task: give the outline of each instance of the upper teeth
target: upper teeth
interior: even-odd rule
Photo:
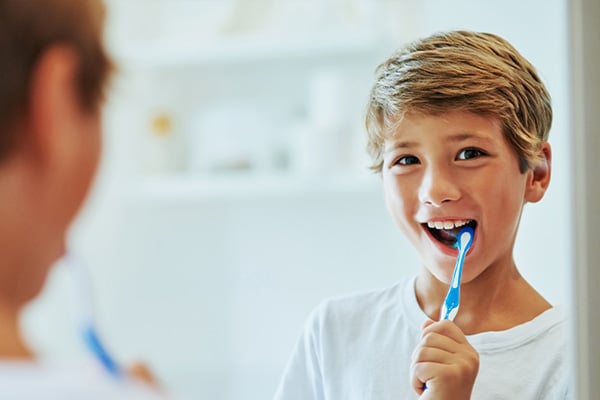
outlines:
[[[465,225],[470,221],[468,220],[457,220],[453,221],[433,221],[427,222],[428,228],[443,229],[451,229],[458,228]]]

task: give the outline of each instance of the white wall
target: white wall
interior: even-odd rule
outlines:
[[[139,154],[142,148],[139,134],[150,105],[170,101],[182,110],[198,110],[230,95],[237,99],[256,98],[268,115],[289,118],[276,122],[282,128],[293,124],[294,115],[279,111],[289,103],[291,108],[305,100],[306,70],[331,56],[327,53],[268,72],[265,65],[244,61],[235,69],[238,78],[250,75],[250,87],[226,86],[231,80],[213,78],[227,69],[219,67],[206,76],[202,65],[174,74],[185,83],[181,87],[165,86],[173,76],[133,74],[126,68],[107,109],[106,152],[97,186],[73,234],[73,240],[92,270],[100,329],[110,347],[122,359],[146,358],[171,391],[192,398],[261,399],[270,397],[307,314],[323,297],[374,287],[386,286],[417,270],[417,257],[386,216],[376,176],[357,178],[357,183],[314,175],[300,179],[284,174],[284,183],[250,179],[266,187],[252,189],[242,178],[222,185],[209,179],[206,190],[174,187],[152,196],[140,185]],[[553,182],[544,202],[526,207],[516,253],[517,262],[525,276],[552,302],[565,303],[571,249],[568,236],[569,208],[569,142],[566,80],[565,1],[554,0],[485,2],[432,0],[419,2],[377,1],[371,26],[385,29],[389,39],[373,50],[348,56],[344,61],[356,82],[348,116],[358,128],[374,66],[393,48],[410,39],[443,29],[459,28],[491,31],[507,38],[537,66],[553,97],[555,118],[550,140],[554,147]],[[57,268],[43,297],[32,307],[24,321],[30,340],[49,358],[78,358],[81,353],[69,320],[66,272]],[[354,159],[362,168],[364,159]]]

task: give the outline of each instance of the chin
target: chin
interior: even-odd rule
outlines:
[[[56,246],[54,251],[48,252],[49,254],[43,258],[40,258],[31,263],[28,267],[29,272],[23,275],[26,281],[21,283],[21,290],[16,294],[21,304],[25,304],[33,300],[41,294],[47,282],[48,276],[58,261],[60,260],[64,253],[64,246],[60,247]]]
[[[445,268],[436,268],[435,270],[431,270],[431,268],[429,271],[437,280],[449,286],[452,280],[453,269],[453,265],[449,271]]]
[[[38,273],[34,278],[31,274],[27,278],[27,282],[23,283],[20,289],[14,293],[13,297],[13,301],[17,308],[21,308],[34,300],[40,295],[44,288],[47,280],[48,274],[49,269],[42,273]]]

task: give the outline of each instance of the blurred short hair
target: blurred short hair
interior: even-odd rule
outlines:
[[[17,123],[18,119],[27,113],[31,75],[40,56],[44,50],[55,44],[65,44],[75,50],[80,62],[77,74],[77,88],[81,105],[89,111],[98,111],[104,98],[105,91],[112,68],[112,63],[103,45],[103,33],[105,10],[101,0],[0,0],[0,157],[4,156],[13,146],[18,135],[12,127]]]

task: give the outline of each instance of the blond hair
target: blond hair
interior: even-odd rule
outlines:
[[[394,126],[408,111],[434,115],[452,111],[466,111],[482,115],[499,118],[505,136],[518,155],[521,172],[525,171],[537,162],[540,143],[547,141],[552,119],[551,99],[535,68],[507,41],[493,34],[464,31],[452,31],[439,33],[412,43],[398,51],[377,68],[375,82],[371,92],[366,115],[367,149],[372,161],[371,170],[381,171],[383,146],[393,133]]]

